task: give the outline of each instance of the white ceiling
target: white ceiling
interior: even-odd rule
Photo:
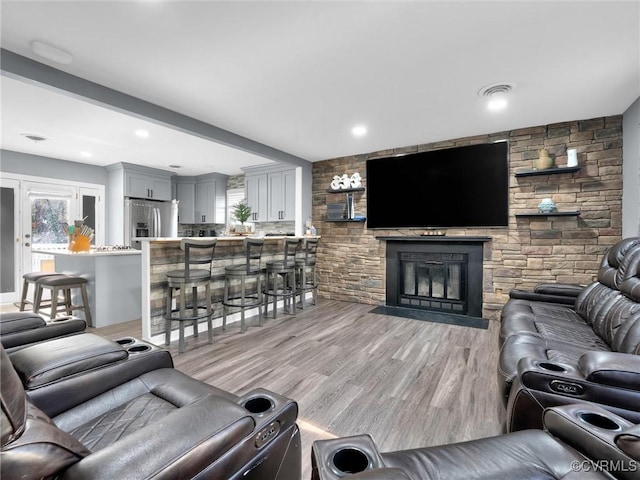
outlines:
[[[585,1],[320,1],[111,1],[2,1],[2,48],[311,161],[537,125],[622,113],[640,94],[640,1]],[[144,142],[130,134],[142,121],[61,94],[2,77],[2,148],[100,165],[124,161],[168,169],[167,164],[183,164],[179,173],[189,175],[216,171],[229,174],[240,173],[240,166],[267,162],[263,159],[151,123],[146,126],[152,135]],[[477,90],[495,82],[515,83],[507,111],[490,114]],[[66,66],[40,58],[28,48],[33,39],[46,42],[72,53],[74,61]],[[51,138],[37,145],[17,135],[31,130]],[[356,124],[367,125],[368,135],[355,139],[349,131]],[[82,149],[94,153],[91,161],[79,158]]]

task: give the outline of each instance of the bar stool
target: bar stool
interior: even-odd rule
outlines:
[[[37,292],[36,282],[40,279],[49,276],[60,275],[55,272],[31,272],[23,275],[23,283],[21,299],[19,310],[24,312],[26,305],[34,305]],[[28,289],[30,284],[34,284],[33,300],[31,301],[27,299],[28,295]]]
[[[283,241],[284,247],[284,251],[283,260],[275,260],[266,262],[265,281],[265,287],[264,315],[267,316],[268,311],[269,297],[273,298],[273,318],[276,319],[277,305],[278,298],[282,297],[284,305],[284,309],[295,315],[295,298],[296,290],[295,267],[295,258],[299,244],[298,238],[285,237]],[[282,288],[279,287],[279,277],[282,281]],[[292,308],[287,307],[290,303]]]
[[[302,253],[301,257],[297,257],[295,261],[297,282],[297,292],[300,297],[301,308],[306,309],[306,292],[311,289],[313,305],[317,304],[317,289],[316,256],[319,240],[320,239],[314,238],[312,239],[303,239]]]
[[[262,272],[261,261],[262,252],[264,243],[264,239],[244,238],[245,258],[245,263],[236,265],[227,266],[225,269],[225,282],[223,300],[223,330],[226,330],[226,320],[228,309],[232,307],[240,308],[241,314],[241,334],[245,331],[245,308],[258,307],[258,315],[259,325],[262,326],[262,319],[261,308],[263,301],[263,295],[261,283]],[[234,280],[240,280],[240,294],[231,296],[231,285]],[[256,285],[255,294],[251,293],[247,293],[247,281],[251,282],[255,281]]]
[[[72,315],[74,310],[83,310],[86,324],[91,326],[92,322],[86,285],[89,281],[83,277],[59,274],[42,277],[36,281],[36,295],[33,313],[40,313],[46,306],[42,304],[42,295],[44,290],[51,290],[50,312],[49,315],[52,321],[55,319],[60,311],[64,311],[66,315]],[[82,301],[82,305],[73,305],[71,291],[74,289],[80,289]],[[64,297],[63,303],[59,304],[58,299],[59,293],[62,293]]]
[[[184,252],[184,268],[166,272],[167,282],[166,304],[165,315],[165,345],[170,345],[171,329],[171,321],[179,321],[179,353],[184,353],[184,322],[192,322],[194,333],[193,337],[198,337],[198,319],[207,318],[209,344],[213,342],[211,288],[210,289],[212,262],[217,239],[209,240],[182,239],[179,246]],[[206,306],[199,306],[198,299],[198,287],[204,287]],[[191,314],[187,316],[187,298],[186,291],[190,287],[192,292],[191,301]],[[177,308],[173,310],[173,295],[174,289],[178,289]],[[206,268],[193,268],[194,265]],[[199,310],[206,310],[201,314]],[[178,316],[173,314],[178,312]]]

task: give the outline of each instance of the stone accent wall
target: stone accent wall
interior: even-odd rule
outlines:
[[[227,182],[227,190],[244,188],[245,184],[245,175],[243,174],[239,174],[241,175],[237,175],[229,176]]]
[[[471,229],[444,229],[447,235],[490,236],[493,240],[485,245],[483,281],[483,317],[499,320],[499,314],[511,289],[531,289],[539,282],[565,282],[587,284],[594,280],[604,251],[621,239],[622,163],[622,115],[547,125],[420,145],[387,150],[317,162],[313,166],[313,222],[322,238],[318,254],[319,294],[325,298],[373,304],[385,304],[385,242],[376,240],[374,236],[397,235],[418,236],[424,229],[368,230],[365,223],[342,223],[326,222],[326,203],[346,202],[345,195],[326,192],[334,175],[360,173],[366,188],[366,160],[373,158],[490,142],[507,139],[510,145],[509,227],[505,228]],[[557,166],[566,166],[566,149],[577,149],[580,172],[515,178],[514,173],[519,170],[532,169],[539,150],[544,147],[548,149]],[[558,217],[516,218],[514,214],[535,211],[540,200],[551,196],[560,211],[581,211],[580,217]],[[366,215],[366,192],[355,194],[357,214]]]

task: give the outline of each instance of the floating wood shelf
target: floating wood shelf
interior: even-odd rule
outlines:
[[[559,212],[543,213],[537,212],[525,213],[515,214],[516,218],[537,217],[541,217],[564,216],[579,216],[581,211],[568,211],[566,212]]]
[[[365,190],[364,186],[360,188],[352,188],[333,190],[335,189],[327,189],[326,192],[329,193],[336,194],[354,192],[360,192],[365,191]]]
[[[328,220],[325,221],[329,222],[351,222],[362,223],[366,221],[366,218],[362,218],[364,219],[344,219]]]
[[[546,169],[538,170],[534,169],[528,170],[520,170],[515,173],[515,177],[537,176],[542,175],[549,175],[576,172],[580,170],[581,166],[576,166],[574,167],[558,167]]]

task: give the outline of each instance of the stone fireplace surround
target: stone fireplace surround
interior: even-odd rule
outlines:
[[[377,239],[386,242],[386,305],[391,306],[436,310],[442,313],[450,313],[482,317],[483,243],[490,241],[490,237],[463,237],[441,236],[406,237],[384,237],[378,236]],[[402,275],[401,271],[403,258],[410,258],[416,257],[418,265],[431,263],[439,265],[443,262],[439,259],[451,259],[453,265],[459,265],[461,270],[457,291],[451,296],[446,296],[446,287],[430,296],[425,292],[415,292],[411,295],[403,295]],[[433,258],[433,263],[426,259]]]
[[[378,240],[376,236],[399,236],[418,237],[423,231],[418,229],[384,230],[368,230],[365,223],[326,221],[326,204],[333,201],[326,192],[333,176],[358,172],[364,177],[367,159],[507,139],[509,143],[510,178],[509,199],[509,225],[505,228],[475,229],[446,229],[446,236],[487,236],[492,240],[484,245],[483,272],[483,318],[497,320],[511,288],[531,289],[539,282],[563,282],[587,284],[595,278],[601,257],[605,250],[622,238],[622,115],[573,121],[392,149],[317,162],[313,163],[313,222],[322,237],[318,254],[319,294],[325,298],[384,306],[386,299],[386,242]],[[566,149],[577,149],[580,171],[573,173],[515,178],[517,170],[531,169],[539,150],[547,147],[557,166],[566,165]],[[579,217],[554,217],[516,218],[517,213],[535,211],[540,200],[550,196],[561,210],[576,210],[581,212]],[[366,178],[362,178],[365,192],[355,194],[356,214],[366,215]]]

